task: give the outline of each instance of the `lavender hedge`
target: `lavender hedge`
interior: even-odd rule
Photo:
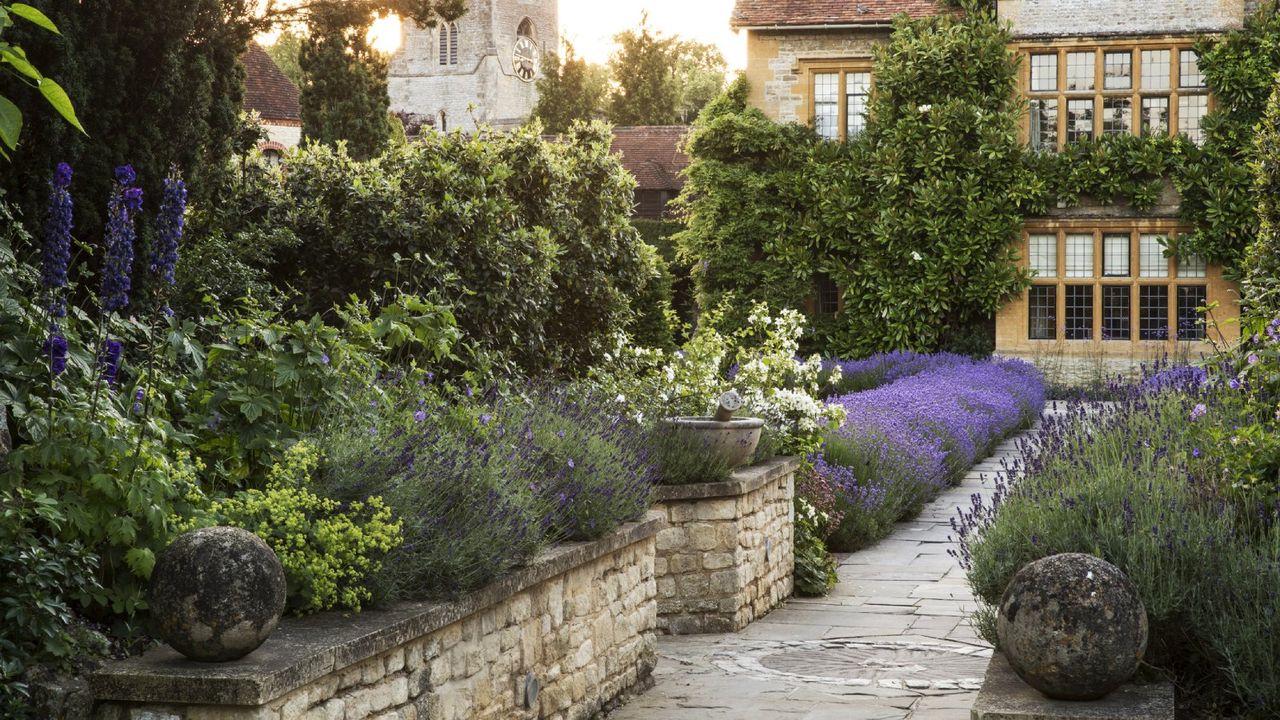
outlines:
[[[1030,364],[1020,361],[978,361],[953,355],[919,356],[896,354],[900,363],[895,366],[887,356],[877,361],[885,377],[900,376],[897,380],[873,389],[835,397],[827,401],[843,406],[848,416],[845,424],[827,438],[818,467],[835,492],[844,517],[829,539],[832,549],[850,551],[881,538],[895,521],[913,513],[1010,434],[1035,422],[1045,402],[1044,378]]]
[[[974,360],[967,356],[949,353],[923,354],[904,350],[877,354],[861,360],[849,360],[829,359],[823,362],[823,375],[822,379],[827,396],[841,395],[873,389],[912,376],[951,367],[974,364]],[[840,373],[837,380],[832,380],[834,369],[839,369]]]

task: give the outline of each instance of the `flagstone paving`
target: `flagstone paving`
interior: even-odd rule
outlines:
[[[727,719],[866,720],[967,720],[992,650],[979,638],[966,617],[976,607],[958,562],[947,553],[952,547],[950,521],[958,509],[969,509],[974,492],[990,496],[1002,459],[1017,456],[1016,437],[999,445],[993,456],[971,469],[960,485],[943,493],[913,520],[899,524],[889,538],[860,552],[840,557],[839,583],[827,598],[795,598],[739,633],[659,638],[655,686],[609,716],[612,720]]]

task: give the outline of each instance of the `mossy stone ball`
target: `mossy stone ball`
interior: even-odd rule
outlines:
[[[1095,700],[1106,696],[1133,677],[1144,655],[1148,641],[1148,623],[1145,608],[1134,584],[1118,567],[1090,555],[1072,553],[1050,556],[1028,564],[1016,574],[1003,595],[997,620],[997,631],[1000,648],[1021,680],[1050,698],[1065,700]]]
[[[230,527],[212,527],[190,531],[179,536],[160,556],[152,574],[149,601],[154,621],[161,639],[187,658],[204,662],[225,662],[242,658],[262,645],[277,626],[286,604],[286,578],[279,558],[264,541],[246,530]]]

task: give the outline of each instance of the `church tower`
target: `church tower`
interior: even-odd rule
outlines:
[[[476,131],[478,123],[510,130],[527,120],[537,101],[535,82],[541,76],[543,54],[559,49],[558,0],[470,0],[468,13],[452,22],[441,21],[435,28],[420,27],[411,21],[403,23],[400,49],[391,57],[388,80],[391,109],[407,118],[407,125],[424,129]]]

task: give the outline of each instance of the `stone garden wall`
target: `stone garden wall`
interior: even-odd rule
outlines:
[[[655,570],[657,578],[659,631],[671,634],[735,632],[764,615],[793,592],[793,517],[794,475],[800,463],[797,458],[781,458],[735,472],[728,482],[660,487],[658,510],[664,514],[669,526],[658,534]]]
[[[655,663],[655,537],[664,524],[659,514],[654,513],[599,541],[561,546],[548,551],[531,566],[457,602],[404,605],[365,613],[327,613],[299,620],[285,620],[264,647],[238,662],[210,665],[187,661],[166,647],[100,669],[89,681],[97,703],[93,716],[102,720],[225,720],[361,719],[398,720],[577,720],[594,716],[638,684],[646,683]]]

